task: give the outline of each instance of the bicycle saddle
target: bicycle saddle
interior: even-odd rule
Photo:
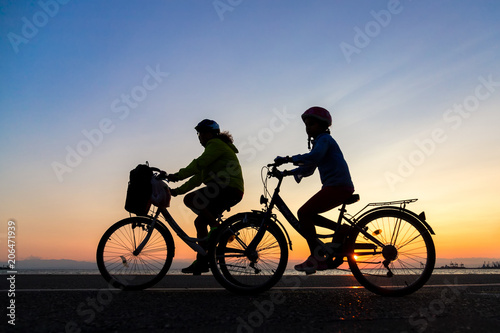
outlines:
[[[352,204],[359,201],[360,199],[360,198],[359,194],[352,194],[345,202],[344,200],[344,204],[348,205],[351,204]]]

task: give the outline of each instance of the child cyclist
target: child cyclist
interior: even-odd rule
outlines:
[[[243,196],[244,184],[241,166],[236,155],[238,151],[234,145],[232,137],[228,132],[221,132],[218,124],[214,120],[205,119],[195,127],[200,143],[204,148],[204,152],[186,167],[181,169],[176,173],[166,176],[171,181],[177,181],[190,178],[187,182],[175,189],[171,189],[171,194],[175,196],[184,194],[203,184],[202,188],[187,194],[184,198],[185,205],[198,215],[195,220],[195,225],[197,232],[197,238],[201,239],[208,236],[207,227],[215,228],[218,224],[216,218],[226,210],[240,202]],[[197,275],[209,271],[207,258],[198,255],[196,260],[188,267],[181,270],[184,273]],[[200,241],[199,244],[206,249],[206,241]]]
[[[354,187],[347,164],[337,143],[330,134],[329,128],[332,124],[331,114],[324,108],[316,106],[305,111],[302,116],[309,139],[309,148],[312,140],[312,148],[309,153],[284,157],[279,156],[274,160],[278,164],[291,162],[299,167],[286,173],[293,174],[298,183],[302,178],[312,175],[317,167],[319,170],[322,186],[321,190],[308,200],[297,212],[302,234],[306,240],[311,253],[307,260],[301,264],[295,266],[296,270],[305,272],[309,274],[314,273],[318,270],[324,270],[337,267],[340,263],[336,261],[336,267],[332,262],[328,262],[321,252],[316,241],[316,226],[326,227],[334,230],[336,223],[318,215],[338,206],[348,199],[354,191]],[[345,229],[341,228],[339,234],[335,235],[334,242],[340,240]]]

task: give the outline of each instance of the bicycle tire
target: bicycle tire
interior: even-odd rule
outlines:
[[[358,222],[358,226],[365,230],[373,236],[384,243],[383,247],[377,245],[356,229],[350,236],[348,262],[351,271],[360,284],[370,291],[383,296],[405,296],[418,290],[426,283],[432,274],[434,268],[436,255],[435,248],[431,235],[425,226],[415,216],[398,209],[381,209],[368,214]],[[387,265],[390,271],[383,265],[385,260],[389,261]]]
[[[253,262],[243,252],[246,247],[253,239],[259,228],[262,218],[259,214],[247,213],[242,213],[226,221],[218,230],[210,244],[209,259],[212,272],[217,281],[229,291],[239,294],[256,294],[270,289],[280,280],[286,268],[288,259],[288,249],[286,239],[281,229],[275,224],[269,224],[266,232],[262,240],[257,247]]]
[[[174,254],[174,242],[170,231],[160,223],[156,223],[151,238],[138,256],[132,253],[147,235],[147,228],[152,222],[152,218],[142,217],[130,217],[117,222],[104,233],[98,245],[96,255],[97,263],[100,273],[109,284],[116,288],[124,290],[140,290],[148,288],[160,281],[165,275],[170,267]]]

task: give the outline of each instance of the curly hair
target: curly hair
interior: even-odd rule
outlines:
[[[227,143],[233,143],[233,141],[234,141],[232,136],[228,131],[224,131],[216,134],[216,137]]]

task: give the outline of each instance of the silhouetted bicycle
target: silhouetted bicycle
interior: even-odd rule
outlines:
[[[141,290],[152,286],[161,280],[169,270],[174,256],[175,248],[173,237],[169,229],[160,219],[160,213],[165,221],[184,242],[196,252],[203,256],[207,253],[197,242],[207,240],[208,236],[202,239],[189,237],[177,223],[166,208],[158,207],[151,211],[149,216],[137,216],[126,218],[113,224],[103,235],[98,245],[96,257],[99,270],[104,279],[113,286],[125,290]],[[154,172],[154,177],[159,180],[165,180],[166,173],[157,168],[150,167]],[[222,215],[218,219],[221,221]]]
[[[319,235],[317,240],[323,255],[327,256],[330,268],[336,268],[342,264],[346,257],[350,269],[355,278],[367,289],[377,294],[387,296],[403,296],[416,291],[426,283],[432,274],[435,263],[435,249],[431,234],[435,233],[426,221],[424,212],[418,215],[406,209],[406,205],[416,201],[416,199],[374,203],[369,203],[353,216],[346,214],[346,206],[359,200],[359,195],[354,194],[342,204],[335,231],[338,231],[344,220],[349,228],[347,235],[341,243],[333,243],[334,234]],[[275,206],[300,235],[300,226],[297,219],[287,206],[279,194],[283,179],[287,174],[277,169],[278,164],[270,164],[262,169],[267,171],[263,178],[264,192],[260,202],[266,206],[263,210],[240,213],[228,218],[217,230],[209,250],[209,257],[212,272],[219,283],[232,292],[243,294],[248,294],[265,291],[273,287],[281,278],[286,268],[288,259],[288,246],[291,250],[291,241],[285,228],[278,220],[273,212]],[[270,202],[268,198],[267,182],[274,176],[278,181]],[[331,242],[320,241],[331,238]]]

